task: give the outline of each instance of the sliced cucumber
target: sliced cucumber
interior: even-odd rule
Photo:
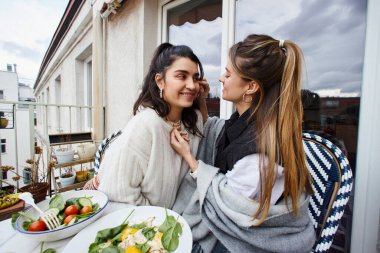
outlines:
[[[66,227],[68,225],[66,224],[61,224],[61,225],[56,228],[56,229]]]
[[[78,221],[79,222],[83,220],[85,220],[89,217],[85,217],[83,218],[79,218]]]
[[[86,206],[92,206],[92,202],[89,198],[83,197],[82,197],[78,199],[79,204],[83,207]]]
[[[71,219],[69,223],[67,223],[67,227],[68,226],[72,225],[77,222],[78,218],[79,217],[75,217]]]
[[[80,208],[81,207],[79,201],[78,203],[78,198],[71,198],[66,201],[66,206],[75,205],[78,207],[79,210]]]
[[[94,213],[98,211],[100,208],[99,204],[97,203],[95,203],[92,207],[92,212],[94,212]]]
[[[55,214],[57,217],[59,215],[60,211],[58,208],[53,208],[55,207],[51,208],[50,207],[47,211],[46,209],[46,212],[51,212]]]
[[[66,215],[65,214],[61,212],[58,216],[58,217],[60,220],[62,224],[63,222],[66,217]]]

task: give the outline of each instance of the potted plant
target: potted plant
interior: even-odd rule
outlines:
[[[0,116],[0,128],[6,128],[8,124],[9,120],[8,122],[8,119],[2,116],[1,118]]]
[[[29,184],[25,186],[20,188],[19,191],[24,192],[29,192],[33,195],[35,202],[39,202],[45,199],[47,194],[47,191],[49,187],[49,183],[47,181],[46,173],[44,164],[42,161],[42,168],[40,168],[40,163],[42,155],[42,148],[36,145],[35,150],[35,157],[38,158],[34,160],[32,159],[25,160],[28,165],[26,171],[30,170],[30,182]],[[28,172],[26,172],[27,176]]]
[[[35,154],[37,158],[36,160],[29,159],[25,161],[28,165],[24,170],[28,171],[25,175],[23,170],[23,176],[22,176],[16,172],[14,167],[8,166],[0,166],[1,171],[11,172],[15,175],[12,178],[13,181],[16,182],[22,178],[28,183],[27,185],[17,189],[18,192],[29,192],[33,195],[35,202],[40,202],[46,198],[47,192],[49,185],[47,182],[47,179],[44,166],[40,167],[40,162],[42,155],[42,150],[39,146],[35,146]],[[9,185],[16,186],[11,183],[0,178],[0,182]]]
[[[8,120],[5,116],[5,115],[3,111],[0,111],[0,128],[6,128],[8,124]]]
[[[65,147],[63,148],[54,149],[56,150],[54,152],[58,163],[62,164],[63,163],[67,163],[73,160],[74,158],[74,151],[73,149],[68,147]]]
[[[96,149],[96,145],[93,143],[83,143],[85,144],[81,144],[77,145],[76,150],[78,155],[80,159],[85,159],[90,158],[95,156]]]
[[[64,144],[63,147],[61,145],[59,148],[53,149],[53,152],[56,158],[58,164],[66,163],[70,162],[74,160],[74,156],[75,150],[71,147],[72,146],[67,144],[70,143],[71,139],[71,135],[70,134],[66,134],[59,137],[60,141],[60,143]]]
[[[64,172],[64,173],[60,175],[60,181],[61,187],[66,187],[70,185],[74,184],[75,180],[75,174],[73,173],[71,167]]]
[[[89,173],[88,169],[86,167],[83,171],[82,168],[80,171],[76,171],[76,179],[75,177],[76,182],[82,182],[87,180]]]
[[[7,178],[8,171],[12,172],[18,176],[16,172],[14,172],[14,167],[8,166],[0,166],[0,185],[1,191],[5,194],[10,194],[14,192],[15,186],[10,183],[6,180]],[[3,186],[3,183],[7,185]],[[13,177],[12,179],[14,180]],[[18,179],[17,177],[16,179]]]

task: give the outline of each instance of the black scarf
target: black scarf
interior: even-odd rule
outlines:
[[[233,113],[229,120],[226,121],[223,129],[218,139],[216,149],[217,147],[217,153],[215,161],[215,166],[219,168],[221,173],[225,173],[233,168],[234,164],[239,160],[246,156],[251,154],[256,153],[256,144],[254,140],[255,135],[254,128],[254,122],[250,121],[248,122],[251,110],[247,110],[239,117],[238,112]]]

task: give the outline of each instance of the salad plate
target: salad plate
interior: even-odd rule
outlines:
[[[83,252],[89,252],[89,247],[95,240],[100,230],[109,229],[119,226],[127,219],[129,225],[138,224],[154,217],[151,225],[160,227],[159,226],[163,224],[167,218],[167,215],[171,216],[181,224],[182,228],[182,232],[179,237],[179,243],[177,248],[171,252],[178,253],[184,253],[191,252],[193,239],[192,238],[191,230],[187,222],[183,218],[182,216],[171,210],[155,206],[139,206],[135,207],[131,207],[112,212],[104,216],[81,231],[71,239],[64,249],[62,253]]]
[[[28,222],[32,223],[29,218],[29,217],[36,221],[39,219],[40,215],[37,210],[32,207],[25,211],[25,215],[20,215],[17,219],[14,225],[16,230],[25,237],[39,241],[54,241],[63,239],[74,235],[100,217],[108,203],[108,199],[107,195],[100,191],[94,190],[80,190],[76,191],[71,191],[59,193],[62,203],[67,205],[67,201],[71,199],[87,199],[91,201],[89,205],[93,204],[96,205],[96,209],[89,213],[83,218],[64,224],[64,221],[67,215],[63,214],[62,219],[62,225],[53,230],[41,229],[42,230],[36,229],[30,230],[31,223],[27,229],[25,226]],[[50,199],[46,199],[36,205],[43,211],[50,209],[51,203],[56,196]],[[78,210],[78,212],[78,218],[80,215]],[[60,212],[66,211],[65,209]]]

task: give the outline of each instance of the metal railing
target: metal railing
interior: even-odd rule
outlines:
[[[48,150],[49,146],[49,135],[54,134],[61,133],[84,132],[82,131],[92,132],[92,106],[82,106],[62,104],[53,104],[30,102],[10,101],[0,100],[0,112],[4,112],[3,114],[9,121],[7,127],[0,129],[1,148],[0,153],[0,166],[5,165],[14,167],[18,175],[19,169],[26,166],[19,164],[24,163],[26,159],[34,158],[35,145],[41,145],[43,149]],[[49,157],[46,151],[42,162],[48,165]],[[19,183],[17,180],[17,188],[19,188]],[[2,178],[2,173],[0,173],[0,178]],[[2,187],[1,181],[0,186]]]

